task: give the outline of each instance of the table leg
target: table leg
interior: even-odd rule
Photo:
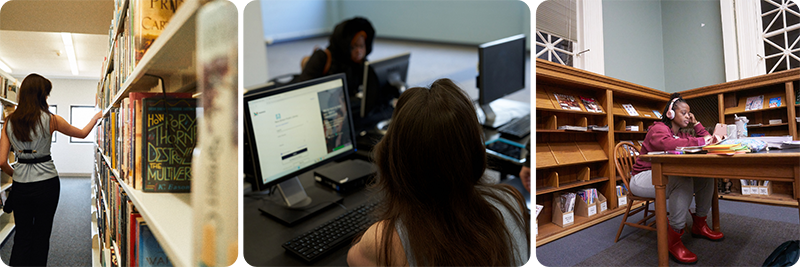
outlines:
[[[718,201],[719,197],[718,192],[718,183],[717,179],[713,179],[714,181],[714,191],[712,201],[712,226],[714,231],[720,231],[719,216],[719,205]]]
[[[652,181],[654,185],[656,199],[655,203],[656,209],[657,243],[658,253],[658,266],[668,266],[668,226],[666,204],[666,186],[667,182],[661,171],[661,163],[652,163]]]

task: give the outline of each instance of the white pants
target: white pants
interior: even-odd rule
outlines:
[[[714,179],[710,178],[697,178],[678,176],[669,176],[666,188],[666,195],[668,199],[667,211],[669,212],[668,218],[670,226],[677,231],[684,228],[688,216],[693,194],[695,195],[696,216],[702,217],[706,217],[711,206],[714,187]],[[631,178],[630,185],[630,189],[633,194],[637,196],[655,198],[655,188],[652,182],[652,171],[648,170],[637,174]]]

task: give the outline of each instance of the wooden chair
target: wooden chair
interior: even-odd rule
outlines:
[[[622,230],[625,225],[631,226],[647,230],[655,231],[657,229],[653,225],[655,224],[655,220],[649,223],[646,222],[655,216],[655,211],[648,209],[650,202],[654,202],[655,198],[651,198],[636,196],[630,191],[630,183],[632,168],[638,156],[639,150],[629,142],[620,142],[615,146],[614,153],[615,162],[617,174],[621,177],[623,182],[628,189],[627,204],[627,208],[615,239],[615,243],[618,241]],[[643,210],[644,210],[644,218],[637,222],[627,222],[628,217],[633,215]],[[645,205],[632,210],[633,201],[644,201]]]

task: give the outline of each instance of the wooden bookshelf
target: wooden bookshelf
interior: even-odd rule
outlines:
[[[238,79],[237,61],[230,61],[234,67],[227,68],[225,73],[214,73],[199,66],[210,61],[209,57],[231,52],[220,48],[235,47],[236,39],[225,37],[219,33],[210,33],[210,25],[214,25],[214,30],[235,33],[229,29],[235,26],[236,7],[227,1],[184,0],[174,13],[166,26],[134,67],[126,63],[118,81],[111,83],[116,79],[119,66],[118,62],[112,62],[114,53],[111,48],[101,70],[102,77],[98,84],[98,94],[108,91],[108,95],[98,95],[98,100],[105,103],[102,107],[104,118],[108,119],[113,113],[132,92],[147,92],[158,86],[168,93],[181,92],[191,93],[196,97],[202,97],[201,88],[216,89],[217,97],[232,98],[237,90],[234,85],[202,84],[199,80],[204,75],[219,75],[218,79]],[[220,179],[215,192],[207,193],[203,187],[194,187],[195,183],[207,183],[208,177],[192,173],[192,193],[176,193],[164,192],[152,193],[133,188],[120,174],[127,174],[129,170],[119,169],[112,163],[118,163],[107,155],[124,153],[120,144],[112,152],[95,143],[97,150],[96,174],[107,169],[108,177],[97,177],[93,184],[100,186],[108,182],[103,179],[113,179],[127,196],[147,223],[155,238],[174,266],[218,265],[231,257],[231,243],[236,243],[238,216],[222,211],[211,232],[202,232],[206,223],[198,218],[198,214],[208,214],[208,208],[190,203],[205,203],[207,197],[216,198],[228,208],[236,199],[236,192],[230,191],[229,187],[236,188],[236,177],[229,172],[237,173],[236,166],[225,166],[232,171],[221,171],[215,179]],[[120,8],[122,13],[115,13],[117,23],[111,26],[110,43],[118,42],[117,34],[127,27],[126,10],[134,6],[130,0],[122,0]],[[97,249],[93,250],[93,263],[108,267],[108,244],[103,245],[104,240],[97,240]],[[93,193],[107,209],[111,208],[107,201],[111,196],[100,191]],[[201,141],[209,135],[201,135],[199,126],[194,155],[200,155]],[[230,132],[236,130],[226,125],[214,125],[219,129]],[[197,117],[199,125],[202,116],[208,120],[210,114],[208,109]],[[116,121],[117,125],[102,125],[113,122],[109,120],[100,125],[115,128],[124,122]],[[201,168],[195,163],[203,162],[193,158],[192,169]],[[122,49],[121,53],[127,55],[131,52],[111,45],[112,49]],[[92,225],[93,231],[101,227],[95,220]],[[228,112],[228,107],[214,110],[214,112]],[[114,72],[111,79],[105,78],[108,72]],[[227,153],[229,146],[220,150]],[[106,139],[112,136],[106,131]],[[230,109],[238,109],[234,104]],[[110,215],[106,212],[106,220]],[[118,254],[125,253],[117,250]],[[113,88],[106,87],[113,84]]]
[[[732,192],[728,194],[720,195],[719,196],[720,199],[740,201],[749,202],[753,202],[765,204],[779,205],[783,206],[796,207],[798,206],[798,202],[789,195],[787,194],[774,193],[768,196],[760,195],[743,195],[739,193]]]
[[[4,242],[5,240],[15,227],[14,219],[12,214],[7,213],[0,211],[0,242]],[[0,105],[2,105],[2,116],[0,116],[0,124],[6,123],[3,119],[11,112],[16,109],[17,103],[4,97],[0,97]],[[0,191],[7,193],[7,192],[12,186],[13,178],[1,172],[0,177]],[[1,70],[0,71],[0,75],[6,80],[15,84],[20,83],[9,74]],[[8,155],[8,160],[10,165],[14,166],[16,162],[15,152],[10,151]],[[7,90],[4,88],[0,88],[0,90]]]
[[[800,82],[800,68],[787,70],[748,78],[704,87],[689,90],[680,92],[684,99],[690,99],[716,96],[718,105],[716,110],[708,110],[698,111],[718,114],[717,121],[726,124],[734,124],[734,115],[746,116],[751,124],[761,123],[762,126],[748,127],[749,134],[758,133],[768,136],[779,136],[790,135],[795,140],[800,140],[800,124],[794,122],[799,113],[798,106],[795,102],[797,89]],[[790,183],[775,182],[773,186],[774,193],[769,196],[744,196],[737,192],[718,196],[722,199],[791,206],[797,206],[797,201],[791,198],[791,195],[800,193],[794,191]],[[761,109],[745,110],[747,98],[764,95]],[[781,105],[777,107],[769,107],[770,98],[781,97]],[[775,124],[769,124],[769,119],[781,119],[783,123]],[[738,181],[732,180],[735,189],[739,190]],[[705,108],[701,106],[693,108]]]
[[[575,216],[575,221],[571,226],[564,227],[559,226],[551,222],[543,223],[540,222],[538,226],[538,234],[536,240],[536,245],[537,247],[548,243],[568,235],[574,233],[592,226],[607,220],[623,214],[626,210],[626,206],[619,206],[619,207],[612,209],[611,208],[597,215],[590,217]],[[635,202],[631,209],[640,207],[644,205],[644,202]]]
[[[613,157],[613,148],[620,136],[635,135],[634,141],[644,139],[645,127],[660,119],[652,110],[661,112],[669,98],[669,94],[664,92],[590,72],[538,59],[536,63],[536,132],[537,136],[536,153],[536,204],[545,206],[537,218],[539,233],[537,240],[537,246],[547,243],[623,213],[626,206],[618,207],[615,187],[619,181],[608,177],[617,177]],[[553,201],[555,195],[585,188],[597,188],[599,193],[606,197],[609,211],[587,218],[576,216],[573,225],[563,228],[552,223]],[[563,125],[586,127],[590,125],[608,126],[609,131],[593,131],[581,132],[558,130]],[[577,100],[580,110],[563,109],[554,94],[568,95]],[[588,112],[580,97],[594,98],[603,112]],[[637,110],[638,116],[631,116],[622,108],[622,104],[631,104]],[[623,131],[627,125],[636,125],[640,127],[640,131]]]

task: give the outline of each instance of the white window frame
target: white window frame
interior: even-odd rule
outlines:
[[[573,67],[604,75],[604,53],[603,30],[602,0],[576,0],[576,16],[577,30],[576,35],[578,40],[573,40]],[[531,39],[535,42],[537,36],[535,36],[539,30],[535,26],[535,19],[531,22],[534,24],[532,33],[534,34]],[[534,9],[532,13],[536,13]]]

